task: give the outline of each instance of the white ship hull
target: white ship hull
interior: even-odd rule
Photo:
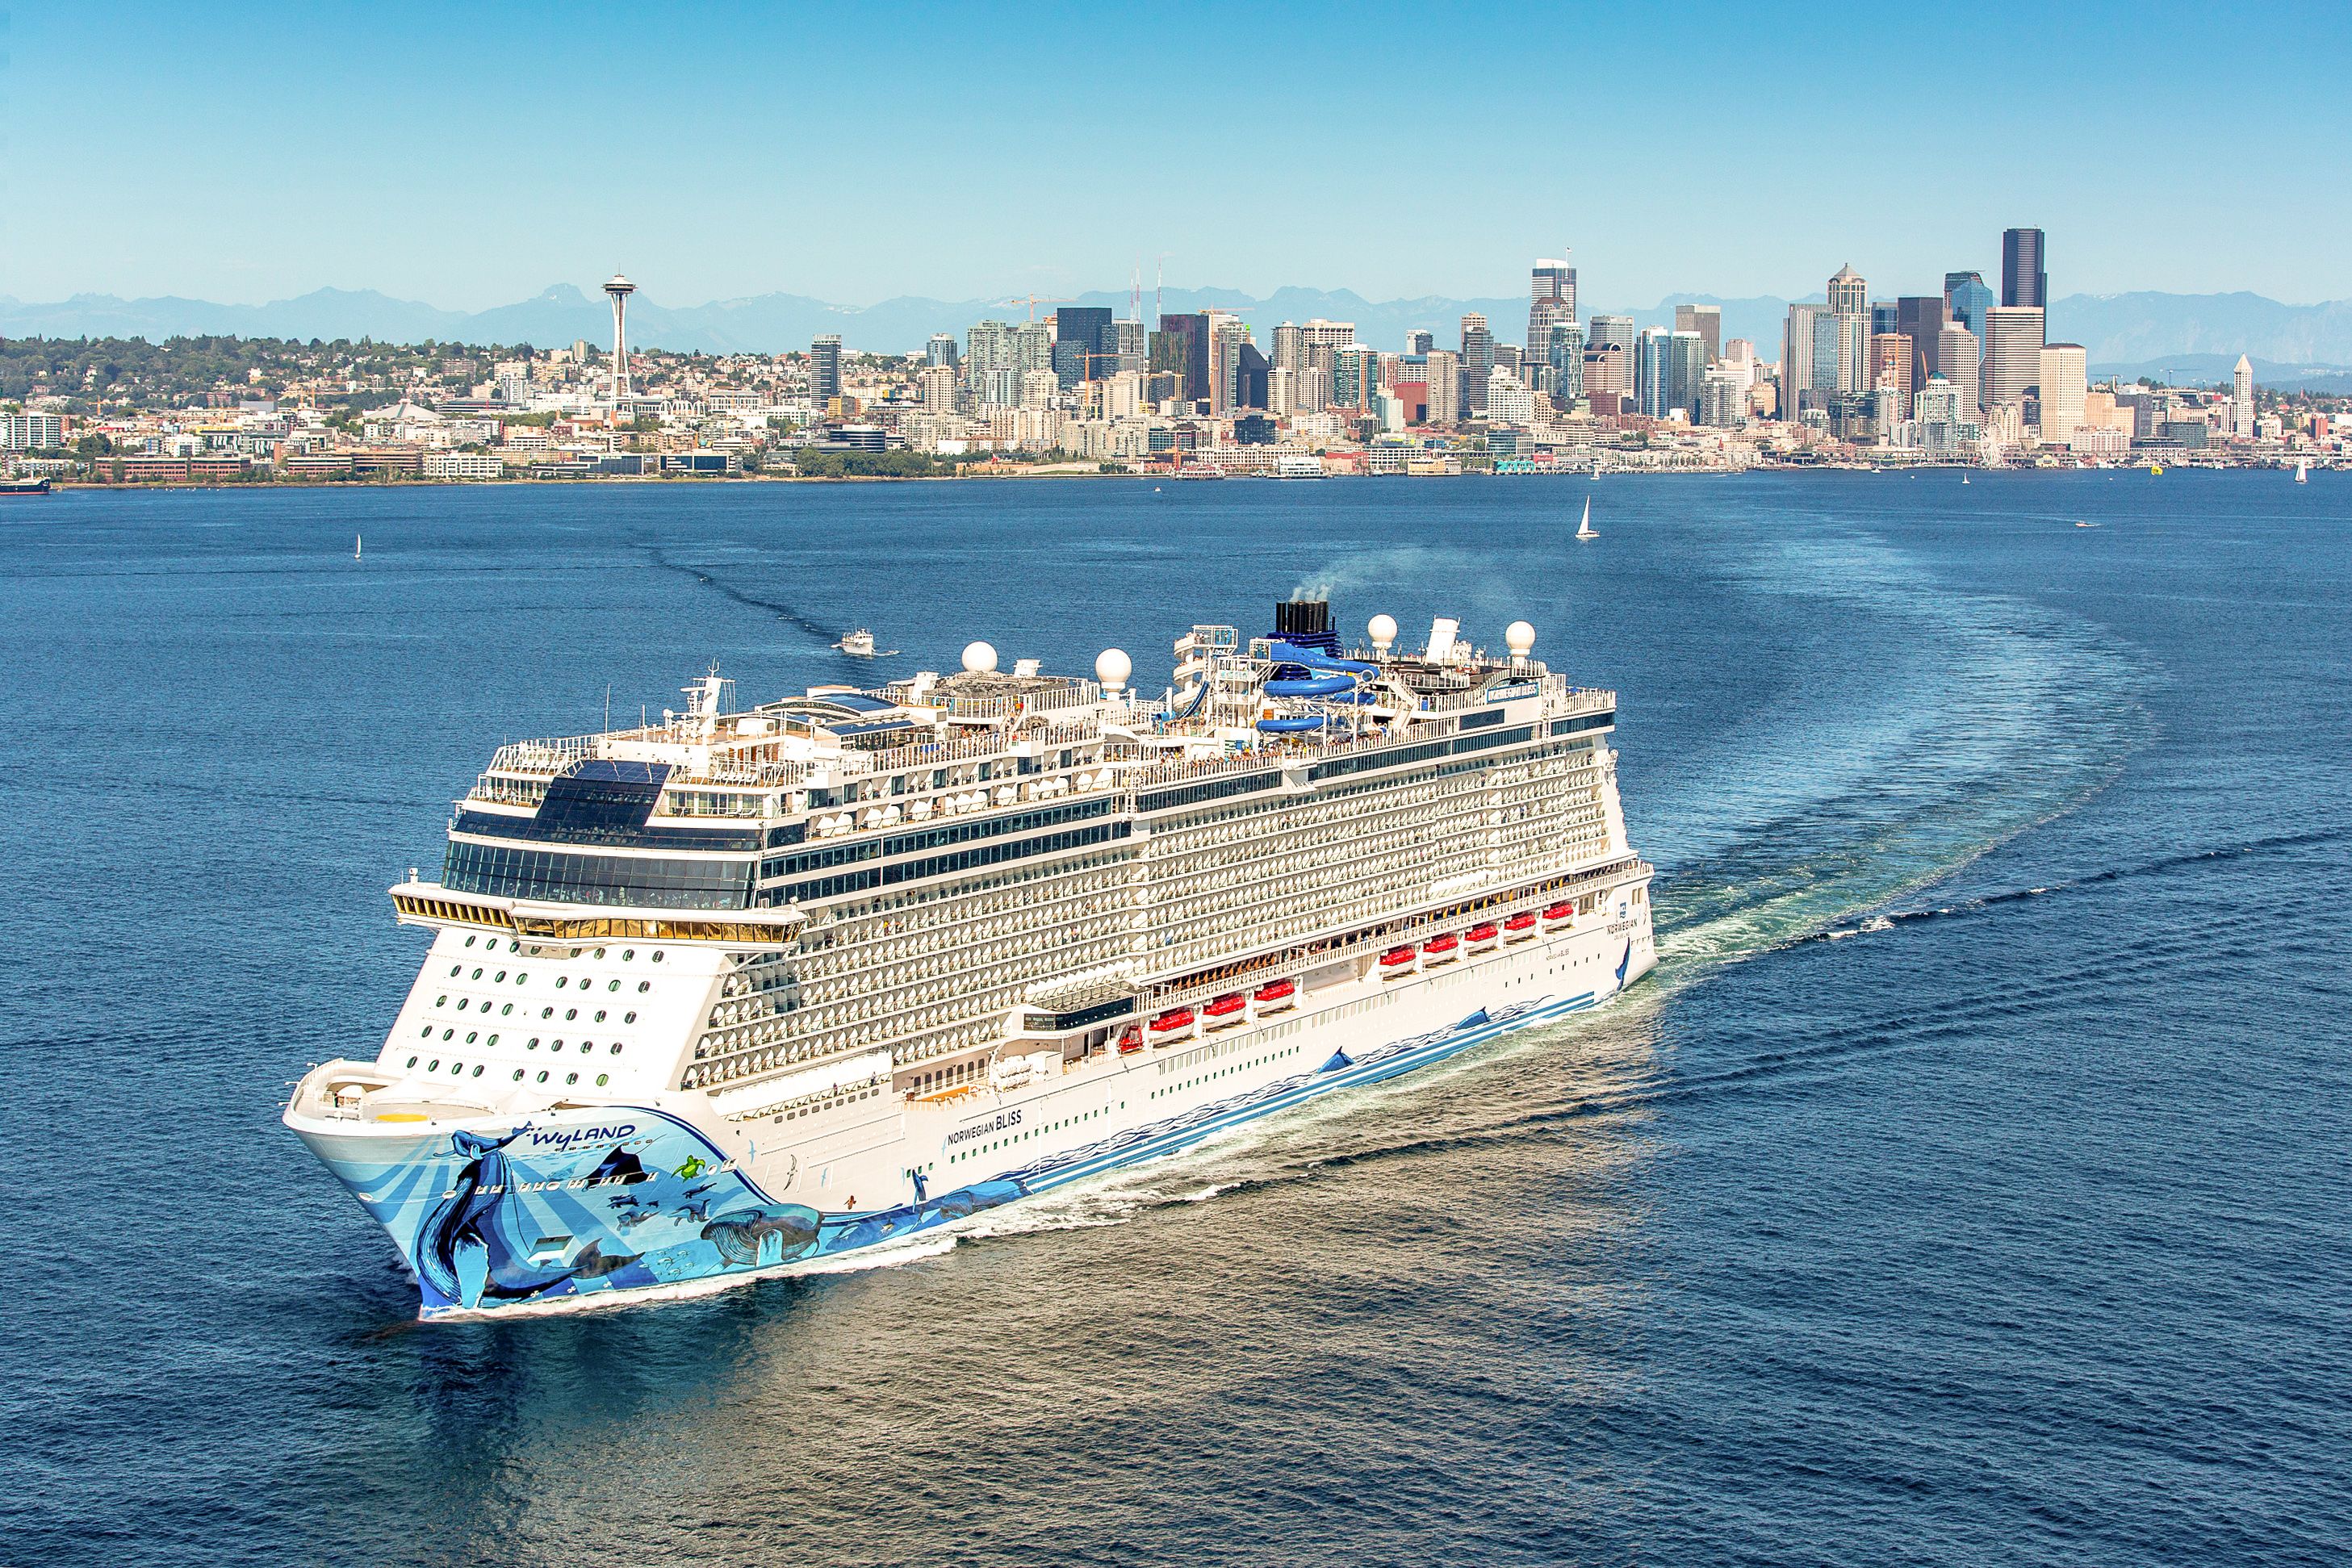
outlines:
[[[323,1086],[357,1065],[340,1061],[314,1071],[289,1110],[287,1122],[385,1228],[418,1282],[425,1317],[563,1310],[673,1294],[809,1269],[856,1251],[942,1229],[1018,1199],[1164,1156],[1276,1113],[1430,1065],[1506,1035],[1610,1001],[1655,964],[1644,866],[1591,914],[1433,963],[1424,953],[1401,978],[1371,971],[1307,990],[1281,1008],[1215,1029],[1200,1019],[1177,1036],[1128,1053],[1099,1052],[1030,1081],[908,1099],[883,1092],[801,1123],[712,1116],[707,1096],[656,1096],[654,1104],[562,1108],[520,1119],[422,1122],[412,1135],[342,1119]]]

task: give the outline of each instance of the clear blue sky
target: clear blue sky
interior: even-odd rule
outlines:
[[[0,294],[47,300],[82,291],[260,301],[335,285],[475,309],[625,267],[653,298],[680,305],[780,289],[858,305],[899,293],[956,298],[1118,287],[1164,252],[1170,282],[1265,292],[1285,283],[1352,288],[1370,298],[1517,293],[1529,258],[1572,246],[1589,300],[1640,304],[1672,291],[1804,295],[1849,259],[1883,292],[1933,287],[1950,266],[1996,271],[2001,226],[2034,223],[2049,229],[2053,293],[2246,288],[2294,302],[2352,296],[2352,35],[2339,8],[2197,5],[1567,5],[1451,14],[1443,6],[17,6],[0,39]]]

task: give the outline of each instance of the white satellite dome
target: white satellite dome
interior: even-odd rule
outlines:
[[[1107,692],[1116,693],[1125,686],[1132,673],[1131,658],[1123,651],[1114,647],[1103,651],[1095,661],[1095,672],[1098,681]]]
[[[1537,631],[1529,622],[1523,620],[1512,622],[1505,632],[1506,646],[1515,659],[1524,659],[1529,654],[1537,639]]]
[[[1371,618],[1367,629],[1374,649],[1384,653],[1392,645],[1399,631],[1399,624],[1393,617],[1386,613],[1380,613]]]
[[[975,641],[966,646],[962,653],[962,667],[966,672],[982,674],[994,672],[998,664],[998,654],[992,645],[985,641]]]

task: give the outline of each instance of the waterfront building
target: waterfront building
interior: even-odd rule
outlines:
[[[1586,348],[1582,329],[1573,319],[1556,322],[1549,329],[1546,356],[1550,375],[1550,394],[1556,406],[1564,411],[1583,396],[1583,376]]]
[[[1171,372],[1181,378],[1180,402],[1196,404],[1210,398],[1211,375],[1208,316],[1201,313],[1161,314],[1159,330],[1151,334],[1151,370]]]
[[[2000,306],[1988,308],[1979,387],[1980,407],[1988,412],[2000,407],[2021,410],[2028,392],[2038,383],[2040,352],[2044,341],[2044,312],[2037,307]]]
[[[1916,444],[1931,456],[1953,456],[1961,451],[1967,427],[1972,424],[1974,409],[1964,402],[1963,393],[1943,376],[1932,376],[1913,399],[1913,418],[1918,435]]]
[[[1428,397],[1428,423],[1449,426],[1460,423],[1464,416],[1460,382],[1460,361],[1456,352],[1432,349],[1426,354]]]
[[[2003,232],[2001,304],[2006,307],[2047,308],[2047,280],[2043,230],[2037,228],[2011,228]]]
[[[1855,394],[1867,390],[1870,316],[1866,281],[1847,264],[1829,279],[1825,288],[1834,337],[1836,371],[1834,390],[1841,394]]]

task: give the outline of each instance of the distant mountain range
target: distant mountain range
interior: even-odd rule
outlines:
[[[0,337],[143,337],[224,334],[275,338],[555,345],[609,338],[609,309],[602,297],[560,283],[526,300],[478,312],[453,311],[375,292],[327,289],[263,305],[228,305],[173,297],[131,299],[88,294],[45,305],[0,297]],[[2050,338],[2084,343],[2094,369],[2104,373],[2193,373],[2224,379],[2239,352],[2250,354],[2263,380],[2320,379],[2352,363],[2352,299],[2296,307],[2248,293],[2198,295],[2140,293],[2063,298],[2051,309]],[[934,331],[956,333],[986,317],[1018,320],[1027,308],[1018,301],[901,297],[858,308],[781,292],[686,307],[664,307],[640,293],[630,306],[631,338],[637,344],[679,350],[768,351],[803,348],[816,333],[838,332],[850,349],[890,353],[918,351]],[[1402,347],[1408,330],[1426,327],[1443,345],[1457,340],[1460,316],[1481,311],[1504,342],[1524,337],[1527,302],[1523,298],[1368,300],[1351,291],[1288,287],[1258,300],[1234,289],[1169,289],[1161,298],[1171,313],[1218,305],[1243,316],[1263,343],[1278,322],[1321,318],[1354,322],[1363,341],[1384,347]],[[1776,358],[1788,300],[1770,296],[1733,298],[1675,294],[1649,308],[1621,309],[1642,325],[1670,325],[1677,303],[1719,304],[1725,338],[1748,338],[1765,359]],[[1070,302],[1127,313],[1126,292],[1096,292]],[[1588,315],[1608,308],[1586,301]]]

